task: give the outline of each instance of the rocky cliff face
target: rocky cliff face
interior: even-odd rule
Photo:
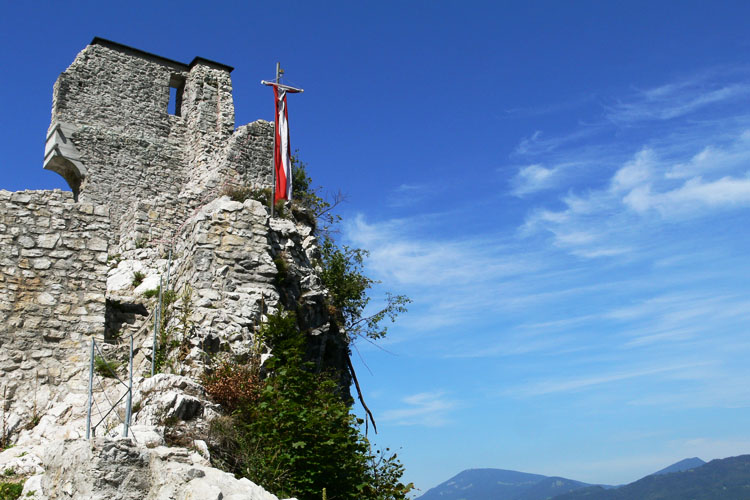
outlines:
[[[228,66],[198,58],[188,65],[96,38],[59,78],[54,90],[52,122],[47,142],[45,167],[64,175],[74,192],[46,191],[0,192],[0,393],[2,397],[0,471],[27,480],[24,491],[29,498],[270,499],[276,498],[255,485],[212,468],[204,437],[210,420],[221,413],[200,384],[201,376],[214,360],[257,351],[265,357],[273,354],[256,340],[258,329],[266,317],[282,308],[296,310],[301,330],[308,335],[308,355],[322,367],[339,370],[342,387],[348,388],[347,343],[325,307],[327,293],[316,274],[317,242],[311,227],[304,222],[270,217],[266,208],[257,201],[236,202],[221,194],[227,186],[239,184],[263,187],[269,184],[273,125],[261,121],[236,129]],[[126,415],[129,339],[134,339],[132,413],[127,437],[122,437]],[[154,325],[159,285],[172,296],[162,308],[164,328],[154,353]],[[89,406],[89,370],[92,339],[96,341],[96,357],[114,362],[97,370]],[[179,114],[167,114],[170,87],[177,89]],[[86,414],[91,406],[92,440],[86,440]],[[161,373],[150,377],[153,356],[157,355]]]

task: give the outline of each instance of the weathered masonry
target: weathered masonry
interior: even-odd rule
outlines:
[[[46,140],[43,167],[64,176],[72,191],[0,191],[0,432],[2,441],[45,448],[46,441],[82,437],[87,394],[90,337],[103,337],[116,352],[119,341],[133,335],[135,379],[150,371],[153,342],[148,316],[157,299],[149,297],[165,275],[170,275],[170,288],[187,301],[176,305],[189,319],[173,313],[165,328],[171,333],[165,363],[171,375],[199,379],[212,355],[242,354],[257,348],[256,333],[265,316],[282,308],[297,312],[298,325],[308,336],[308,356],[320,366],[333,367],[340,372],[342,387],[350,387],[345,337],[327,309],[327,294],[314,268],[320,251],[307,215],[304,220],[273,218],[258,200],[234,201],[221,194],[230,186],[269,187],[270,182],[274,124],[261,120],[235,128],[230,66],[200,58],[185,64],[96,37],[59,77],[54,86],[52,116]],[[135,424],[148,417],[148,412],[135,415]],[[100,391],[116,391],[114,385]]]
[[[272,150],[272,125],[261,120],[235,129],[230,66],[197,57],[189,65],[95,37],[56,82],[53,94],[52,118],[46,141],[44,168],[55,171],[64,177],[78,200],[109,208],[114,238],[112,243],[124,249],[134,248],[136,241],[172,238],[178,222],[228,182],[259,185],[270,185],[270,165]]]
[[[347,348],[326,307],[326,294],[313,268],[318,250],[316,239],[308,223],[270,218],[264,206],[253,200],[238,203],[220,195],[228,185],[269,186],[273,145],[273,124],[262,120],[235,128],[230,66],[199,58],[185,64],[96,37],[58,78],[53,91],[52,117],[46,140],[43,167],[64,176],[72,191],[0,191],[0,383],[2,438],[44,435],[65,428],[65,439],[84,431],[80,424],[59,427],[80,417],[87,392],[88,348],[90,335],[115,337],[136,333],[136,375],[143,374],[150,363],[152,341],[145,320],[155,301],[142,292],[156,288],[167,269],[167,249],[172,249],[171,286],[176,291],[191,290],[190,328],[170,326],[182,348],[174,373],[197,377],[205,367],[206,352],[241,353],[249,350],[262,317],[282,306],[297,310],[300,327],[309,334],[309,356],[324,365],[346,367]],[[342,385],[348,388],[348,372],[342,370]],[[278,280],[280,266],[289,279]]]

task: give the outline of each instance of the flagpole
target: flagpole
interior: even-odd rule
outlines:
[[[270,197],[270,215],[272,219],[274,216],[274,207],[276,184],[276,165],[275,161],[276,147],[276,139],[278,132],[274,127],[274,152],[272,156],[272,189]],[[281,71],[280,62],[276,62],[276,67],[275,82],[278,86]],[[278,103],[275,99],[275,124],[277,121],[276,116],[278,113]]]

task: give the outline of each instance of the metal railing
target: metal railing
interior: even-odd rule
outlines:
[[[151,377],[155,374],[155,366],[158,344],[157,333],[160,326],[162,315],[164,279],[160,279],[158,301],[150,315],[145,319],[138,331],[129,335],[128,378],[127,384],[119,377],[110,360],[106,357],[99,344],[106,343],[105,339],[100,339],[98,344],[96,337],[91,337],[89,371],[88,396],[86,426],[86,439],[90,439],[95,434],[96,430],[118,406],[126,398],[124,420],[117,411],[115,414],[123,425],[122,437],[129,437],[132,414],[134,351],[133,347],[134,337],[141,335],[149,326],[149,321],[153,316],[153,341],[151,357]],[[114,403],[110,398],[102,382],[103,374],[96,374],[95,365],[97,354],[102,361],[101,364],[102,370],[107,371],[117,382],[125,387],[126,391]],[[94,383],[95,379],[109,406],[109,410],[103,411],[94,397]],[[166,285],[169,290],[172,258],[172,251],[170,248],[168,259]],[[92,425],[92,414],[94,406],[98,409],[99,421]]]
[[[124,420],[118,412],[114,412],[123,424],[123,436],[128,437],[132,413],[133,361],[133,339],[136,334],[131,334],[129,340],[128,384],[126,384],[118,375],[111,361],[106,357],[97,343],[97,338],[91,337],[90,354],[88,396],[86,427],[86,438],[90,439],[95,433],[97,428],[117,407],[127,396],[125,416]],[[113,403],[108,394],[102,382],[103,374],[95,375],[95,361],[97,351],[99,357],[102,361],[101,366],[120,384],[126,387],[126,391],[118,400]],[[98,403],[93,396],[94,382],[95,378],[109,405],[109,409],[105,412],[100,408]],[[100,418],[98,422],[92,425],[92,410],[95,405]]]

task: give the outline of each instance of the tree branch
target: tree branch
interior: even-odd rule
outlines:
[[[365,410],[367,415],[372,423],[374,431],[377,435],[377,429],[375,421],[372,413],[369,408],[366,404],[364,400],[358,380],[354,369],[353,365],[349,356],[347,356],[347,361],[350,372],[354,381],[358,396],[360,402]]]

